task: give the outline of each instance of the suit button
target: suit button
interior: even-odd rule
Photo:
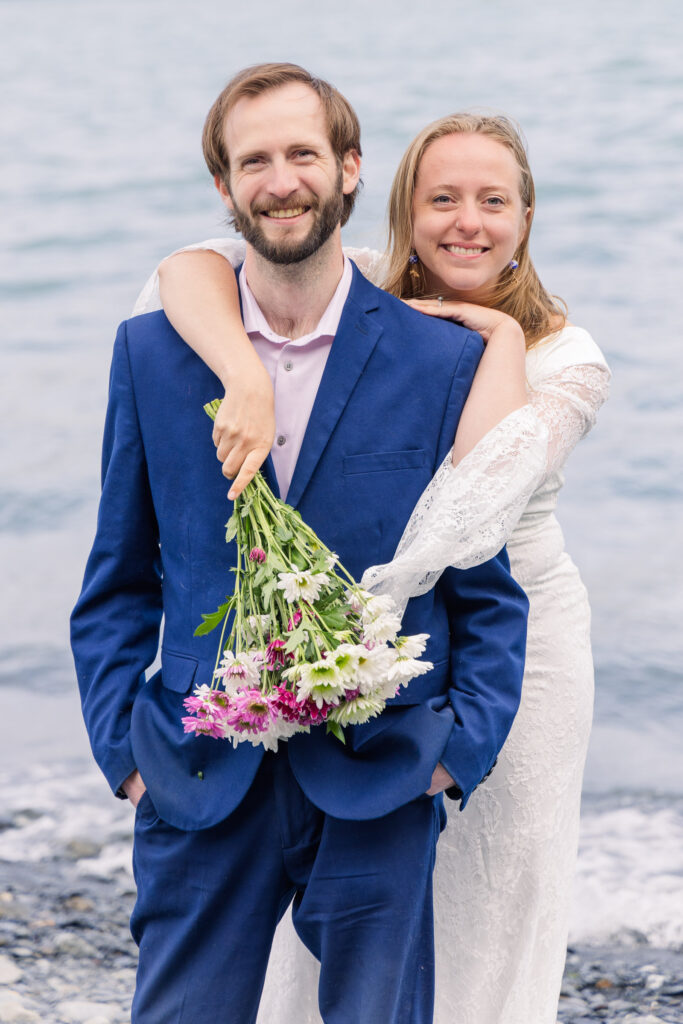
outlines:
[[[277,445],[281,447],[286,444],[286,437],[283,435],[279,435],[277,438]]]

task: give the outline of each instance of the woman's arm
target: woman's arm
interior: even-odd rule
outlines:
[[[458,425],[452,452],[452,462],[455,467],[496,424],[527,403],[525,367],[526,348],[523,330],[516,320],[500,311],[469,303],[431,300],[408,300],[407,304],[424,313],[456,321],[481,334],[486,346]]]
[[[202,250],[174,254],[159,266],[160,295],[164,310],[175,329],[217,376],[225,389],[225,396],[214,424],[213,437],[225,476],[233,480],[228,496],[233,500],[252,479],[269,453],[275,432],[274,399],[271,380],[244,329],[240,314],[239,295],[235,274],[223,255],[213,251]]]
[[[254,476],[270,451],[275,433],[274,399],[271,381],[244,330],[240,314],[238,289],[233,269],[244,260],[244,244],[229,239],[211,241],[174,254],[163,261],[158,270],[158,291],[165,313],[176,330],[220,379],[227,394],[214,423],[213,437],[225,476],[234,479],[228,494],[233,500]],[[369,249],[346,249],[347,254],[356,261],[362,272],[372,280],[379,280],[384,274],[383,254]],[[156,292],[156,281],[152,279],[141,297],[146,305],[136,304],[136,312],[143,312]]]

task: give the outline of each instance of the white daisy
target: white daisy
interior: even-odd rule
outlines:
[[[395,643],[396,648],[398,649],[401,657],[412,658],[418,658],[424,653],[429,635],[425,633],[398,637]]]
[[[311,603],[317,600],[322,588],[329,583],[330,579],[326,573],[312,573],[308,571],[296,571],[294,572],[279,572],[277,588],[283,591],[286,600],[290,603],[295,603],[302,599]]]

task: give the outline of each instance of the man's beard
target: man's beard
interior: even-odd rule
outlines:
[[[231,194],[233,203],[232,220],[234,226],[251,246],[268,262],[283,265],[289,265],[299,263],[307,259],[320,249],[332,234],[342,218],[344,197],[342,189],[343,183],[342,171],[340,167],[333,194],[322,200],[309,196],[298,195],[288,198],[287,203],[253,204],[249,213],[240,209]],[[266,237],[261,224],[261,217],[264,211],[271,209],[295,209],[302,206],[310,208],[314,215],[314,222],[306,237],[297,241],[282,240],[272,241]]]

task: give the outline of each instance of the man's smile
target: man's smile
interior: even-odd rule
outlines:
[[[288,220],[292,220],[301,216],[311,209],[307,204],[290,208],[275,208],[261,211],[261,214],[269,219]]]

